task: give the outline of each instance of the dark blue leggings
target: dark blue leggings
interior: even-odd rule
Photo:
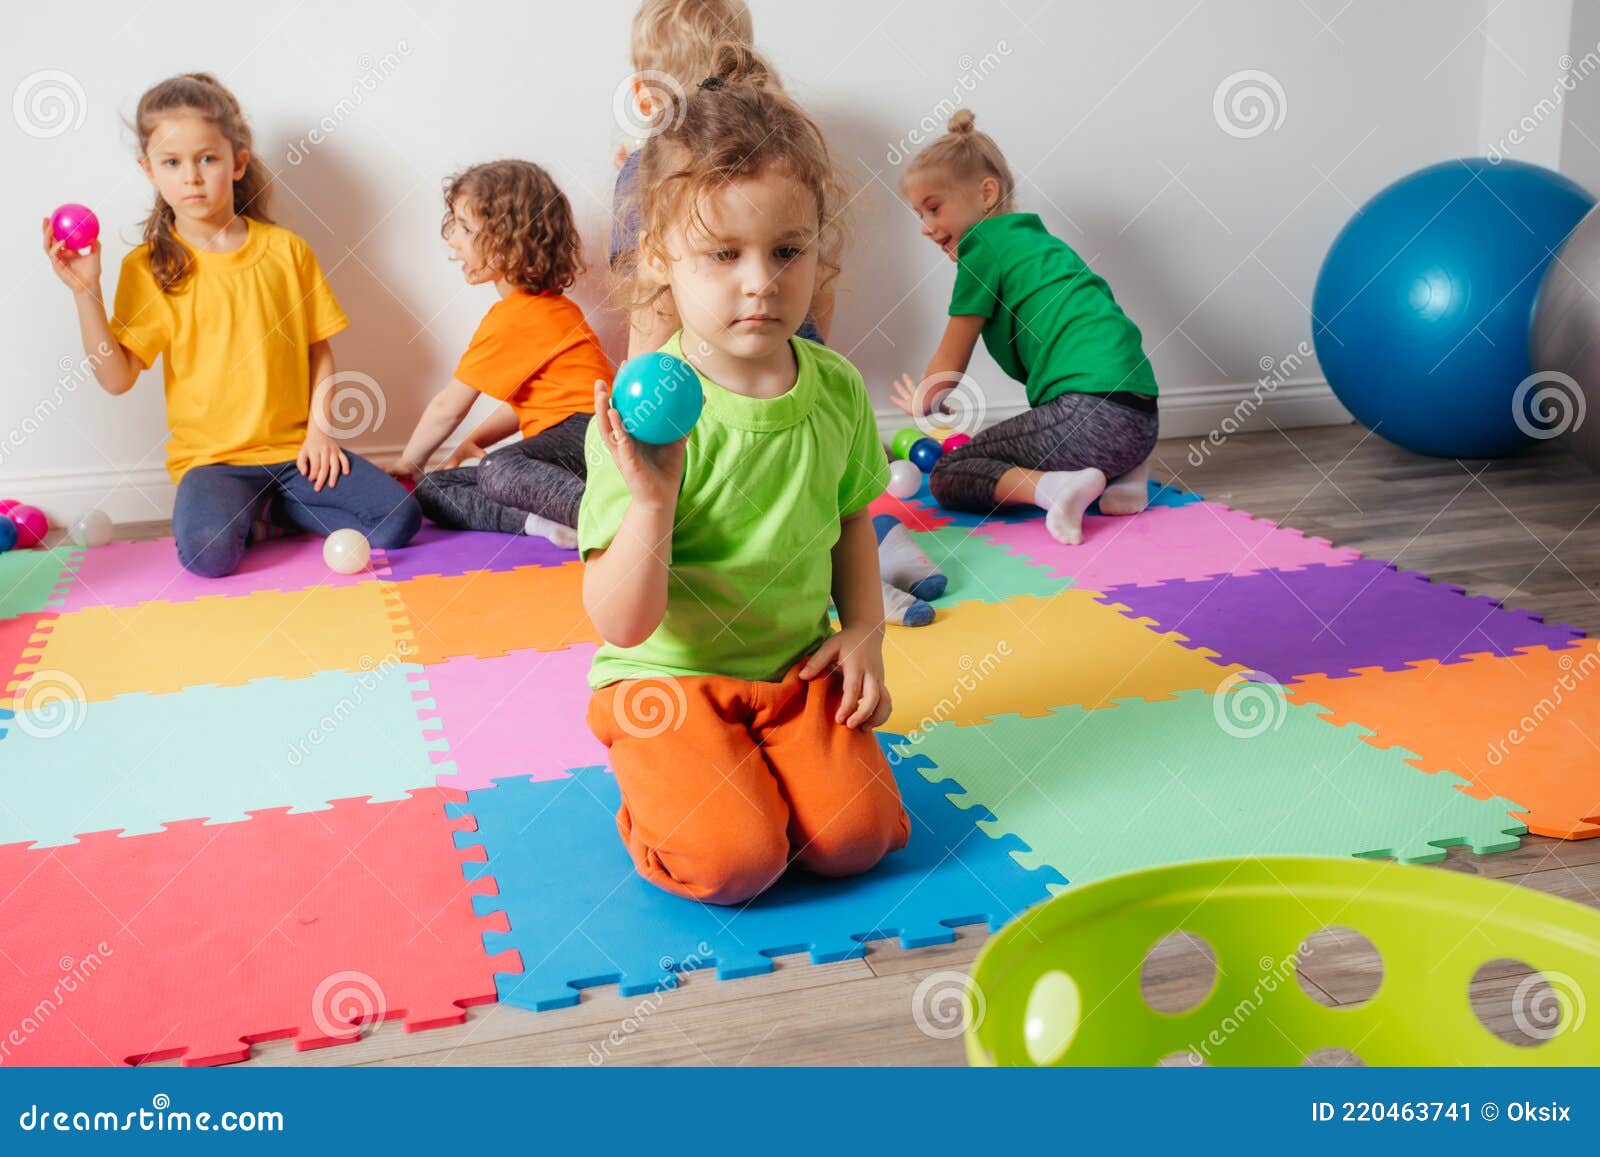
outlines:
[[[347,451],[351,472],[317,492],[293,461],[268,465],[205,465],[188,470],[179,484],[172,520],[179,561],[187,571],[205,577],[223,577],[235,571],[247,548],[251,524],[265,503],[272,522],[325,536],[338,529],[351,528],[362,532],[376,549],[395,549],[408,543],[420,526],[421,512],[416,502],[400,483],[361,457]]]

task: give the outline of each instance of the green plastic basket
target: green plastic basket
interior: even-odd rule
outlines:
[[[1600,999],[1600,912],[1529,889],[1450,871],[1352,859],[1284,857],[1197,861],[1132,872],[1073,888],[1028,911],[990,940],[976,959],[968,999],[966,1054],[974,1065],[1151,1065],[1187,1052],[1191,1063],[1226,1065],[1298,1065],[1323,1048],[1345,1049],[1373,1065],[1593,1065],[1600,1061],[1600,1026],[1585,1016],[1587,995]],[[1306,938],[1327,927],[1353,927],[1370,941],[1383,959],[1383,976],[1375,994],[1358,1006],[1329,1007],[1308,997],[1294,975]],[[1148,950],[1172,932],[1189,932],[1206,940],[1216,956],[1216,981],[1201,1003],[1175,1016],[1154,1011],[1140,992],[1140,970]],[[1509,957],[1541,971],[1547,983],[1529,1017],[1547,1029],[1525,1045],[1501,1041],[1481,1022],[1469,1002],[1468,985],[1484,963]]]

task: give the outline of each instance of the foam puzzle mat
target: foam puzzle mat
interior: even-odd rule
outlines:
[[[792,953],[819,962],[858,956],[889,936],[908,948],[948,941],[966,923],[995,928],[1053,892],[1121,870],[1204,856],[1296,853],[1431,860],[1455,843],[1484,854],[1515,847],[1523,830],[1575,839],[1600,835],[1600,781],[1589,737],[1600,723],[1600,645],[1571,630],[1155,482],[1148,512],[1118,519],[1091,512],[1080,547],[1055,545],[1035,511],[942,511],[928,494],[879,499],[951,578],[932,626],[889,629],[884,652],[895,711],[882,735],[913,822],[910,845],[855,880],[822,880],[798,871],[739,909],[706,907],[661,893],[636,877],[614,827],[618,790],[585,720],[588,669],[599,638],[581,609],[581,563],[541,539],[425,530],[354,577],[330,574],[314,537],[253,546],[236,575],[206,582],[181,571],[170,539],[0,554],[0,956],[16,974],[0,987],[0,1020],[18,1030],[0,1044],[0,1063],[125,1065],[170,1058],[197,1065],[240,1061],[256,1042],[290,1038],[297,1049],[337,1045],[390,1018],[415,1031],[463,1021],[468,1007],[496,1000],[536,1011],[574,1003],[597,984],[635,993],[671,988],[684,970],[709,969],[731,984]]]
[[[1047,894],[1045,885],[1061,881],[1049,867],[1025,868],[1010,853],[1027,850],[1017,841],[974,833],[974,816],[953,805],[943,792],[955,783],[936,784],[926,761],[901,760],[896,774],[913,829],[907,847],[866,875],[840,881],[793,870],[769,891],[738,907],[720,908],[665,895],[636,875],[612,819],[620,801],[615,781],[602,767],[577,769],[567,781],[502,780],[448,810],[474,820],[475,831],[458,834],[457,842],[482,856],[467,865],[469,879],[493,878],[498,892],[473,901],[480,915],[503,914],[511,932],[487,934],[491,949],[518,953],[525,971],[497,976],[501,1001],[536,1011],[578,1003],[580,988],[617,983],[625,996],[672,988],[680,971],[713,967],[724,980],[768,972],[775,956],[805,952],[816,964],[861,956],[866,941],[893,936],[909,948],[953,941],[957,925],[983,923],[993,930]]]

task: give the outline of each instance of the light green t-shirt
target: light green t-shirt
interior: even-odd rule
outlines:
[[[1159,390],[1143,349],[1140,330],[1118,305],[1106,281],[1093,272],[1070,246],[1048,232],[1037,214],[1011,213],[988,218],[970,227],[960,240],[957,253],[957,273],[948,314],[985,318],[982,334],[986,348],[1005,373],[1024,384],[1030,406],[1038,407],[1065,393],[1126,390],[1154,396]]]
[[[675,517],[666,612],[655,632],[634,648],[601,645],[588,676],[593,689],[623,679],[720,674],[750,681],[777,680],[830,633],[831,551],[840,535],[840,521],[881,494],[888,482],[887,462],[862,376],[843,356],[813,342],[791,338],[799,372],[791,390],[776,398],[754,399],[729,391],[700,374],[705,409],[688,438],[684,474]],[[592,421],[587,434],[588,479],[579,514],[579,548],[583,555],[610,545],[631,498],[621,475]],[[681,332],[662,351],[681,357]]]

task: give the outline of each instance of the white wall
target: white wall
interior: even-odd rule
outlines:
[[[954,267],[922,239],[896,196],[892,149],[942,102],[970,104],[1022,176],[1020,201],[1092,262],[1142,328],[1163,389],[1167,433],[1203,434],[1272,363],[1295,366],[1269,408],[1280,424],[1339,417],[1312,360],[1298,365],[1317,266],[1333,236],[1359,203],[1399,175],[1436,160],[1479,151],[1482,125],[1520,98],[1487,67],[1486,1],[1198,0],[884,4],[753,0],[759,39],[796,95],[820,118],[856,195],[834,343],[857,361],[882,404],[892,375],[920,371],[939,334]],[[385,391],[386,421],[357,445],[387,451],[402,443],[422,403],[446,379],[492,292],[462,286],[438,236],[440,178],[472,162],[515,154],[549,166],[572,200],[595,269],[602,269],[617,127],[612,98],[625,78],[629,3],[614,0],[583,6],[497,0],[449,7],[362,2],[263,10],[246,25],[219,18],[215,3],[182,2],[146,7],[80,0],[73,23],[93,35],[61,38],[44,7],[19,9],[0,48],[0,74],[16,95],[58,82],[68,99],[64,132],[23,111],[7,123],[0,299],[11,372],[0,394],[0,492],[43,501],[58,519],[98,503],[120,519],[159,518],[168,510],[159,368],[122,399],[60,378],[81,353],[68,293],[51,276],[37,243],[37,220],[62,200],[90,202],[108,225],[106,295],[152,195],[135,166],[125,120],[144,86],[176,70],[213,69],[236,91],[255,125],[259,151],[279,173],[278,213],[314,245],[354,325],[334,343],[341,367],[373,375]],[[1244,69],[1270,73],[1283,121],[1255,136],[1248,125],[1226,132],[1213,110],[1219,83]],[[621,326],[593,273],[575,292],[617,355]],[[1021,392],[982,357],[973,369],[999,414],[1019,404]],[[1544,52],[1548,37],[1531,37],[1510,51]],[[319,145],[306,138],[323,117],[333,126]]]
[[[1567,68],[1563,58],[1571,44],[1575,6],[1571,0],[1543,0],[1533,4],[1493,5],[1483,16],[1476,32],[1483,45],[1483,77],[1478,152],[1491,157],[1507,157],[1559,169],[1562,149],[1562,116],[1565,94],[1557,82]]]
[[[1561,170],[1594,192],[1600,193],[1600,5],[1589,0],[1573,4],[1570,45],[1564,54],[1570,65],[1561,90],[1564,96],[1561,132]]]

